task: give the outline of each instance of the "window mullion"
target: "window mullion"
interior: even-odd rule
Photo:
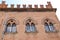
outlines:
[[[30,24],[30,31],[32,31],[32,28]]]
[[[13,27],[11,23],[11,32],[13,32]]]
[[[48,25],[49,31],[51,31],[51,29],[50,25]]]

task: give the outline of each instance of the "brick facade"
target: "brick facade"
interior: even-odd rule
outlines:
[[[50,3],[51,2],[46,2],[49,4],[45,6],[48,8],[44,8],[43,5],[39,5],[42,7],[40,8],[39,9],[37,5],[35,5],[35,9],[34,7],[33,9],[31,5],[29,5],[29,8],[26,8],[26,5],[22,5],[25,7],[23,8],[19,8],[20,6],[19,4],[17,8],[14,8],[14,5],[11,5],[11,8],[7,8],[7,6],[3,0],[2,4],[0,4],[0,40],[60,40],[60,23],[58,19],[57,20],[56,12],[56,8],[52,8],[52,7]],[[17,32],[15,33],[4,33],[7,22],[9,19],[14,19],[16,24],[17,30]],[[32,21],[35,25],[36,26],[37,32],[31,32],[29,33],[25,31],[26,23],[26,22],[28,19],[32,19]],[[44,21],[45,19],[49,19],[49,21],[53,23],[55,28],[56,32],[46,32],[44,26]]]

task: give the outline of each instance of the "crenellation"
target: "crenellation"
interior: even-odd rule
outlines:
[[[44,8],[44,5],[40,5],[40,8]]]
[[[17,8],[20,8],[20,4],[17,4]]]
[[[30,4],[29,3],[28,8],[32,8],[32,5]]]
[[[5,4],[5,1],[2,1],[2,4]]]
[[[14,8],[14,4],[11,4],[11,8]]]
[[[47,2],[46,8],[52,8],[52,6],[50,2]]]
[[[48,5],[51,5],[51,2],[47,2]]]
[[[34,5],[34,8],[38,8],[38,5]]]
[[[33,8],[32,5],[33,4],[28,4],[28,7],[27,6],[26,4],[20,5],[21,4],[17,4],[17,8],[21,8],[20,6],[24,7],[23,8]],[[46,6],[46,8],[52,8],[51,2],[47,2],[47,5],[41,5],[40,5],[40,9],[41,8],[45,8],[43,7]],[[5,1],[2,1],[1,5],[0,3],[0,8],[9,8],[7,6],[9,5],[5,4]],[[39,5],[34,4],[34,8],[39,8],[38,5],[39,7]],[[12,3],[10,8],[14,8],[14,3],[13,5]]]
[[[5,1],[2,1],[1,5],[0,3],[0,8],[7,8],[8,4],[5,4]]]
[[[26,8],[26,5],[25,4],[21,5],[24,7],[22,8]]]

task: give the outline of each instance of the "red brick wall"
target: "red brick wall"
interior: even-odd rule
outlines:
[[[57,20],[55,12],[4,12],[0,11],[0,40],[2,39],[2,33],[4,30],[5,24],[8,19],[15,19],[17,24],[16,28],[17,26],[17,33],[13,34],[12,33],[8,34],[4,34],[4,35],[3,39],[6,40],[60,40],[60,30],[59,32],[60,28],[60,27],[58,19]],[[58,32],[57,32],[53,33],[55,32],[51,33],[53,32],[47,33],[45,31],[44,26],[42,22],[45,18],[49,18],[55,21],[52,22],[55,22],[54,26]],[[35,33],[26,33],[25,30],[26,25],[25,27],[25,22],[28,18],[32,18],[36,24],[37,32]]]

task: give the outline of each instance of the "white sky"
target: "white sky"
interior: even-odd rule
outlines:
[[[15,4],[16,7],[16,4],[22,4],[20,5],[24,4],[29,5],[27,4],[32,4],[32,5],[36,4],[40,5],[41,4],[46,5],[47,3],[47,1],[50,1],[52,4],[53,8],[57,8],[57,10],[56,14],[59,20],[60,20],[60,0],[9,0],[5,0],[7,4],[9,4],[10,7],[10,4]],[[3,0],[0,0],[0,4],[1,2]]]

